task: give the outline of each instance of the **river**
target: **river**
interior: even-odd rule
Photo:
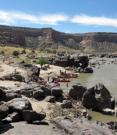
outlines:
[[[106,65],[102,65],[99,69],[94,69],[94,73],[92,74],[80,74],[80,78],[79,76],[78,81],[79,82],[84,85],[88,87],[89,88],[93,86],[98,83],[101,83],[105,85],[108,89],[113,97],[117,98],[117,65],[113,64],[104,64]]]
[[[79,77],[80,78],[74,79],[73,79],[69,85],[70,86],[71,86],[76,83],[80,83],[88,88],[89,88],[95,85],[96,84],[101,83],[105,85],[110,92],[113,97],[117,99],[117,63],[116,65],[114,64],[106,64],[102,65],[98,68],[94,69],[94,73],[92,74],[81,73]],[[117,121],[117,118],[113,116],[104,115],[100,113],[96,112],[94,112],[90,111],[91,116],[92,114],[93,119],[105,122],[110,121]]]

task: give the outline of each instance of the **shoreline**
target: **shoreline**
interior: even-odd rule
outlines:
[[[69,92],[76,83],[80,79],[80,75],[77,79],[76,77],[76,82],[72,81],[74,78],[71,79],[71,84],[67,87],[66,85],[66,88],[63,86],[59,88],[55,89],[61,93],[60,95],[63,96],[62,99],[57,97],[59,99],[53,99],[53,96],[51,92],[46,100],[45,96],[43,100],[38,99],[40,100],[35,99],[35,96],[37,99],[38,93],[37,95],[36,93],[34,98],[32,94],[29,98],[28,95],[31,91],[33,93],[39,90],[39,94],[42,94],[43,97],[43,90],[50,91],[50,89],[49,87],[41,86],[36,82],[35,81],[30,83],[16,81],[6,80],[0,80],[0,86],[5,87],[5,89],[7,85],[8,89],[9,90],[5,90],[6,94],[9,91],[15,92],[18,94],[21,93],[19,94],[24,95],[20,98],[24,98],[30,102],[32,107],[33,111],[36,111],[38,113],[46,112],[46,119],[44,119],[50,123],[51,119],[53,122],[54,118],[55,117],[70,117],[71,121],[72,119],[73,121],[75,116],[77,113],[81,116],[77,118],[81,121],[83,118],[83,123],[87,122],[90,123],[90,120],[87,120],[89,116],[90,117],[93,117],[84,109],[86,108],[81,105],[78,104],[81,102],[76,101],[71,99],[71,97],[68,97]],[[48,76],[52,77],[59,76],[60,76],[60,71],[62,72],[69,73],[74,73],[74,70],[70,71],[68,70],[67,72],[66,68],[65,68],[58,66],[50,65],[50,67],[45,70],[41,70],[40,73],[40,77],[46,79],[48,79]],[[4,64],[2,65],[1,65],[0,69],[1,71],[5,70],[4,71],[0,76],[1,78],[5,76],[6,75],[14,73],[13,74],[17,71],[22,76],[27,78],[27,70],[24,68],[20,68],[20,66],[18,64],[17,66]],[[84,86],[77,85],[78,88],[81,87],[85,90]],[[62,105],[69,106],[68,108],[62,108]],[[93,118],[92,123],[98,120]],[[41,66],[34,65],[32,65],[38,68]],[[51,98],[53,103],[47,101],[51,100]],[[97,130],[101,130],[101,127],[96,127],[100,129]],[[62,122],[66,120],[62,118]],[[79,122],[81,125],[82,126],[83,126],[82,122],[81,123]],[[82,73],[85,74],[90,75],[87,73]],[[65,85],[68,83],[62,83]],[[86,91],[90,89],[85,88],[87,89]],[[107,129],[110,131],[112,130]],[[83,74],[81,73],[80,73],[81,75]],[[104,120],[101,121],[104,122]],[[25,89],[20,89],[23,88]],[[114,121],[113,118],[112,120]],[[58,123],[56,120],[55,121]],[[52,92],[52,88],[51,91]],[[61,92],[62,90],[62,94]],[[66,93],[67,91],[67,95]],[[87,114],[88,116],[87,118]],[[73,124],[72,122],[71,124]],[[67,128],[66,126],[65,128]],[[90,128],[89,126],[88,128]],[[108,64],[108,61],[107,62]],[[65,71],[66,69],[66,72]],[[45,89],[42,89],[43,88]],[[13,90],[14,88],[14,91]],[[86,112],[83,112],[84,111]]]

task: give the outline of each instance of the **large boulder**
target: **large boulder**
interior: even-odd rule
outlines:
[[[88,56],[79,56],[78,58],[80,66],[80,67],[84,69],[84,68],[88,67],[89,61],[89,60]]]
[[[2,123],[5,124],[7,124],[13,122],[18,122],[22,120],[23,120],[19,113],[15,112],[13,112],[13,113],[8,115],[6,118],[2,119]]]
[[[51,94],[51,88],[48,86],[49,87],[45,86],[41,86],[41,89],[44,91],[45,95],[46,96],[52,95]]]
[[[13,122],[18,122],[22,120],[22,119],[19,113],[18,112],[14,112],[8,115],[8,116],[11,120]]]
[[[23,117],[24,121],[28,121],[26,122],[31,123],[35,121],[42,121],[46,116],[46,114],[44,113],[38,113],[35,111],[30,110],[26,110],[24,111],[23,112]]]
[[[62,97],[63,92],[61,88],[57,87],[55,87],[51,89],[51,94],[56,97]]]
[[[9,109],[6,103],[4,103],[0,105],[0,115],[3,120],[8,114],[9,110]]]
[[[66,67],[68,66],[68,60],[65,56],[64,58],[58,58],[54,59],[53,64],[57,66]],[[72,65],[71,64],[71,66],[72,66]]]
[[[84,92],[86,92],[87,88],[83,86],[80,84],[76,84],[74,85],[73,85],[69,92],[69,97],[73,98],[75,100],[81,100],[83,96]]]
[[[75,56],[71,57],[73,56],[59,56],[57,57],[52,59],[51,62],[52,64],[63,67],[69,67],[67,66],[71,67],[75,66],[73,67],[80,67],[84,69],[84,68],[88,67],[89,61],[89,60],[88,56],[78,56],[80,57]]]
[[[31,83],[27,84],[29,83],[25,84],[19,89],[21,90],[17,91],[22,95],[25,95],[27,97],[33,97],[33,91],[35,91],[35,87],[36,88],[40,86],[34,85],[33,83],[29,84]]]
[[[33,98],[38,99],[36,100],[40,100],[44,99],[45,95],[44,91],[40,89],[33,91]]]
[[[20,98],[21,96],[21,94],[19,94],[10,89],[4,87],[0,87],[0,101],[7,101],[11,100],[15,98]]]
[[[18,92],[19,93],[26,96],[26,97],[30,97],[34,98],[38,100],[42,100],[43,99],[47,96],[51,95],[51,89],[44,86],[40,87],[40,85],[36,84],[38,85],[34,85],[32,82],[32,84],[28,84],[23,86]]]
[[[15,98],[21,98],[21,95],[17,93],[13,92],[9,91],[11,92],[6,92],[6,101],[9,101]]]
[[[93,87],[89,89],[84,93],[82,102],[83,106],[84,106],[89,109],[93,109],[97,111],[101,111],[106,108],[112,108],[112,104],[111,95],[107,88],[102,84],[98,84]]]
[[[23,98],[15,98],[15,99],[8,101],[7,104],[9,108],[10,112],[16,112],[14,111],[18,112],[21,112],[21,114],[23,110],[32,110],[32,108],[31,104],[27,99]]]

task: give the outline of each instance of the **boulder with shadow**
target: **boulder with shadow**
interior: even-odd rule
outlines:
[[[111,95],[107,88],[102,84],[98,84],[93,87],[87,90],[83,95],[82,103],[83,105],[84,106],[89,109],[92,109],[97,111],[101,111],[107,108],[111,108],[110,109],[112,108],[112,104],[113,104]]]
[[[3,118],[4,120],[5,116],[6,118],[9,112],[9,108],[7,104],[6,103],[2,103],[1,105],[0,103],[0,116],[2,120]]]
[[[24,121],[26,121],[28,123],[33,123],[35,121],[42,121],[46,116],[46,114],[41,112],[39,113],[35,111],[31,110],[24,110],[23,113],[23,117]]]
[[[27,99],[23,98],[15,98],[15,99],[8,101],[7,104],[9,108],[9,111],[12,112],[17,112],[22,113],[23,111],[29,109],[27,110],[32,110],[32,108],[31,104]]]
[[[71,89],[69,91],[69,97],[70,97],[75,100],[82,100],[83,95],[87,90],[88,89],[80,84],[76,84],[74,85],[73,85]]]

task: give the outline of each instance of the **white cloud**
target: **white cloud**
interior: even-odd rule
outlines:
[[[57,14],[38,14],[38,15],[26,13],[24,12],[12,11],[0,10],[0,24],[11,25],[18,25],[19,23],[24,24],[24,23],[27,24],[32,24],[49,25],[57,25],[62,22],[73,23],[88,25],[102,26],[106,26],[117,27],[117,18],[112,18],[100,16],[99,17],[95,16],[89,16],[84,14],[78,15],[72,17],[64,14],[59,13]]]
[[[60,22],[63,22],[68,20],[68,16],[67,16],[63,14],[48,14],[38,15],[34,15],[22,12],[8,11],[6,11],[0,10],[0,24],[15,25],[20,21],[23,22],[37,24],[41,24],[41,25],[45,24],[52,25],[56,25]]]
[[[100,16],[102,17],[89,16],[82,14],[84,15],[78,15],[73,17],[71,21],[73,23],[81,24],[88,25],[105,26],[117,27],[117,18],[111,18]]]

